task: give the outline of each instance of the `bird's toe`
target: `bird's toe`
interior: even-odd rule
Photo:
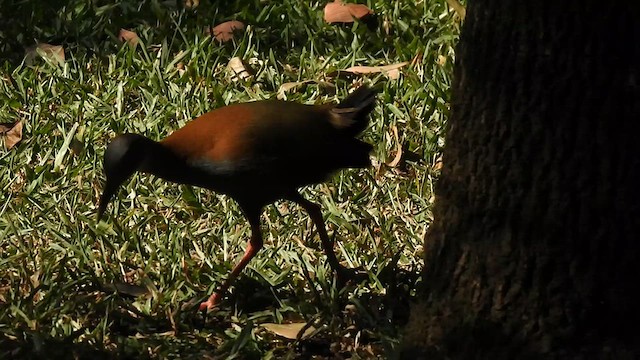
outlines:
[[[201,303],[199,307],[199,311],[206,311],[214,309],[219,303],[221,299],[219,295],[216,292],[209,297],[207,301]]]

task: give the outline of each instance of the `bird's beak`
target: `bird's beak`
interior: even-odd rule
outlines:
[[[105,187],[100,199],[98,209],[97,217],[97,221],[101,220],[108,204],[113,195],[117,192],[119,185],[107,180]]]

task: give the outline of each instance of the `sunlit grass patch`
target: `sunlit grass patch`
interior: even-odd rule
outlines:
[[[304,355],[370,357],[391,351],[400,338],[421,265],[422,239],[431,218],[430,207],[442,144],[458,21],[442,2],[369,1],[378,21],[373,28],[361,23],[334,25],[322,21],[322,3],[245,1],[205,4],[193,11],[158,2],[126,2],[102,7],[78,0],[45,15],[27,4],[15,5],[12,32],[34,35],[39,42],[62,44],[67,58],[62,64],[38,57],[30,66],[19,61],[16,39],[8,43],[0,81],[0,123],[24,122],[22,143],[0,155],[0,357],[79,354],[107,357],[268,357]],[[106,222],[95,223],[96,203],[103,184],[102,156],[107,143],[118,132],[136,132],[158,140],[205,111],[232,103],[277,97],[282,83],[316,80],[286,93],[286,99],[306,103],[337,102],[359,83],[377,84],[381,92],[369,126],[362,138],[374,145],[372,168],[339,172],[325,183],[303,190],[305,196],[321,205],[339,258],[348,266],[362,266],[369,273],[368,281],[340,288],[325,262],[315,230],[305,213],[292,203],[280,202],[266,208],[262,217],[265,246],[233,287],[220,310],[206,319],[182,306],[209,293],[222,281],[243,252],[250,228],[233,200],[204,190],[172,184],[141,174],[128,181],[109,208]],[[297,342],[281,338],[259,326],[263,323],[303,322],[312,322],[317,334]],[[342,77],[332,73],[356,65],[383,65],[410,61],[395,81],[382,74]],[[231,42],[221,44],[204,34],[204,28],[233,18],[247,25]],[[250,76],[241,80],[227,65],[232,57],[239,57],[251,70]],[[137,32],[141,42],[134,48],[116,39],[121,27]],[[134,296],[116,292],[117,284],[133,285]],[[403,162],[389,167],[401,148]]]

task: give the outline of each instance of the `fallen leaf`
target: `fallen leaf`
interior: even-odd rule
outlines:
[[[447,61],[447,57],[443,55],[438,55],[438,57],[437,61],[438,65],[443,66],[445,65]]]
[[[422,51],[418,51],[410,63],[411,66],[416,66],[422,64],[422,59],[423,55]]]
[[[260,325],[267,330],[285,338],[294,340],[298,339],[298,335],[303,328],[305,328],[304,333],[300,335],[300,340],[309,337],[316,329],[312,326],[306,327],[306,323],[303,322],[301,323],[277,324],[273,323],[264,323]]]
[[[126,42],[133,47],[137,46],[139,39],[138,35],[134,32],[126,29],[121,28],[118,36],[119,40],[123,42]]]
[[[397,167],[400,165],[403,158],[403,147],[399,137],[398,131],[396,126],[392,124],[391,128],[395,142],[396,142],[396,154],[393,160],[387,164],[388,166],[393,167]]]
[[[399,63],[381,66],[355,66],[329,74],[330,77],[335,76],[339,76],[344,74],[361,75],[369,74],[382,73],[391,79],[396,79],[399,77],[401,68],[409,64],[409,62],[403,62]]]
[[[4,141],[6,149],[9,150],[22,140],[23,121],[18,121],[13,124],[0,124],[0,134],[5,137],[5,141]]]
[[[382,73],[388,73],[395,70],[398,70],[408,64],[407,62],[400,63],[382,66],[354,66],[344,70],[356,74]]]
[[[39,287],[40,285],[40,275],[41,275],[40,271],[36,270],[29,278],[31,282],[32,287],[35,288]]]
[[[180,76],[184,75],[185,71],[186,72],[184,63],[182,62],[178,62],[176,65],[176,69],[177,69]]]
[[[438,157],[438,158],[433,166],[433,169],[436,171],[440,171],[442,168],[443,163],[442,158],[443,157]]]
[[[236,31],[242,30],[246,27],[242,22],[234,20],[230,21],[224,22],[210,29],[207,33],[213,35],[216,39],[222,43],[227,42],[233,39]]]
[[[303,80],[305,81],[293,82],[282,83],[278,90],[277,97],[279,99],[286,99],[286,93],[291,91],[297,88],[302,88],[307,84],[316,82],[313,80]]]
[[[323,81],[309,80],[305,80],[303,81],[282,83],[278,90],[277,98],[283,100],[281,99],[286,99],[286,93],[293,91],[297,89],[304,89],[305,86],[309,84],[318,84],[322,89],[327,90],[335,90],[335,85],[331,83]]]
[[[227,68],[233,72],[234,76],[234,80],[240,79],[243,80],[249,79],[252,75],[252,71],[249,67],[245,65],[241,58],[237,57],[233,57],[228,63]]]
[[[464,6],[457,0],[447,0],[447,2],[452,9],[456,12],[463,22],[466,16],[466,10]]]
[[[0,287],[0,303],[2,303],[6,304],[7,302],[7,301],[4,295],[9,293],[12,288],[11,286],[2,286],[4,287]]]
[[[373,14],[373,11],[365,5],[361,4],[344,4],[339,0],[327,4],[324,9],[324,20],[328,23],[349,23],[354,22],[355,19],[361,19],[369,15]]]
[[[35,59],[38,55],[55,62],[62,63],[65,61],[65,55],[63,47],[59,45],[54,45],[43,43],[38,43],[37,45],[26,49],[25,55],[25,59],[26,63],[30,65]]]
[[[393,69],[385,73],[385,74],[389,79],[394,80],[398,79],[400,76],[400,70],[398,69]]]
[[[194,9],[199,6],[200,0],[183,0],[184,7],[188,9]]]
[[[391,24],[392,24],[388,16],[385,16],[382,25],[386,35],[390,35],[391,31]]]

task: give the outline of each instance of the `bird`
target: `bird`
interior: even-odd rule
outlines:
[[[325,182],[331,174],[346,168],[365,168],[371,165],[370,154],[374,146],[356,137],[368,127],[370,114],[375,106],[377,90],[362,84],[338,104],[308,105],[291,101],[265,100],[233,104],[218,108],[199,116],[160,141],[155,141],[140,134],[126,133],[117,135],[105,149],[103,165],[106,181],[98,203],[97,220],[101,220],[111,199],[128,179],[137,172],[150,174],[170,182],[200,187],[231,197],[238,205],[250,226],[251,233],[243,256],[223,282],[198,308],[202,311],[209,311],[219,305],[232,283],[263,246],[260,217],[264,207],[278,200],[288,200],[301,206],[308,214],[316,228],[329,264],[338,277],[353,279],[362,275],[358,270],[341,265],[333,249],[333,241],[329,238],[319,205],[304,198],[299,191],[300,187]]]

